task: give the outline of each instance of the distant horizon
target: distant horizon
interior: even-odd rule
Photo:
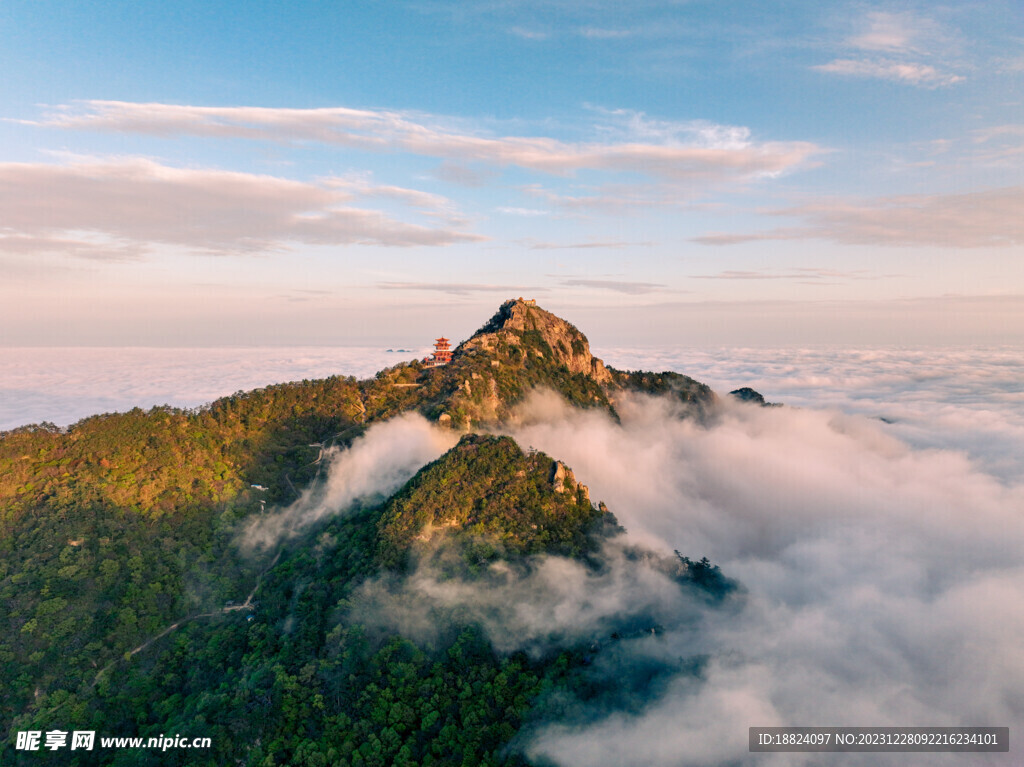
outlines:
[[[901,342],[850,344],[821,342],[817,343],[783,343],[769,344],[683,343],[612,345],[597,346],[591,341],[591,350],[597,358],[603,356],[597,350],[604,348],[613,352],[629,349],[648,351],[660,351],[668,349],[723,349],[740,350],[747,349],[769,351],[773,349],[794,350],[803,348],[820,350],[853,351],[860,349],[920,350],[935,349],[964,350],[1018,350],[1019,344],[1014,342],[979,344],[967,342],[959,343],[907,343]],[[381,344],[295,344],[256,344],[158,345],[92,345],[88,344],[70,345],[0,345],[0,349],[19,350],[241,350],[276,350],[333,349],[374,350],[386,353],[401,353],[399,349],[392,350]],[[432,346],[420,344],[419,351],[430,351]],[[420,353],[413,349],[405,349],[409,354]],[[469,336],[458,341],[468,340]]]
[[[885,429],[915,446],[965,450],[988,463],[988,469],[1016,482],[1024,473],[1024,360],[1016,347],[862,347],[668,347],[659,348],[592,346],[593,353],[618,369],[680,372],[708,384],[721,395],[746,385],[757,390],[769,400],[802,407],[830,409],[894,421]],[[377,371],[422,356],[388,352],[382,347],[309,347],[179,348],[180,355],[166,355],[167,348],[39,348],[0,356],[0,430],[48,421],[64,427],[91,415],[164,405],[185,408],[198,407],[235,392],[333,375],[372,378]]]
[[[594,306],[538,299],[539,306],[575,324],[591,339],[613,345],[640,343],[653,347],[676,344],[773,347],[805,344],[938,346],[961,345],[1024,345],[1024,296],[1003,295],[986,297],[954,296],[912,300],[817,302],[759,301],[737,302],[710,301],[633,306],[610,303]],[[61,321],[34,325],[31,332],[19,332],[16,325],[0,329],[0,348],[59,347],[162,347],[173,348],[329,346],[375,346],[413,343],[412,329],[429,328],[424,334],[443,333],[452,339],[466,339],[495,313],[501,302],[408,303],[397,306],[342,306],[335,311],[319,310],[315,319],[300,315],[280,316],[271,324],[249,316],[224,316],[207,324],[206,318],[187,318],[178,323],[140,323],[134,318],[99,326]]]

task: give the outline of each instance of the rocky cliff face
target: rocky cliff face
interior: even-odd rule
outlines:
[[[614,415],[617,401],[632,392],[674,397],[699,417],[705,417],[715,402],[715,395],[707,386],[677,373],[624,372],[610,368],[592,354],[586,336],[570,323],[524,299],[512,299],[502,304],[496,314],[469,339],[458,346],[449,364],[417,371],[415,394],[405,395],[419,399],[419,408],[429,416],[453,428],[470,430],[480,425],[502,421],[510,416],[515,406],[533,389],[548,389],[557,393],[575,408],[606,408]]]
[[[496,348],[502,341],[514,345],[522,345],[524,334],[535,334],[542,344],[535,344],[531,351],[535,355],[549,358],[551,362],[565,366],[571,372],[589,375],[599,383],[607,383],[611,378],[602,361],[591,354],[587,338],[573,325],[551,313],[521,299],[505,301],[494,316],[470,339],[459,348],[464,351],[475,349],[488,351]]]
[[[560,461],[554,461],[551,470],[551,483],[553,490],[557,493],[562,493],[567,492],[577,494],[588,502],[590,498],[589,493],[589,488],[585,485],[577,481],[572,470]]]

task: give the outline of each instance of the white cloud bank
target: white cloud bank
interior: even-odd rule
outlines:
[[[709,557],[749,590],[740,611],[707,611],[700,620],[634,643],[636,657],[710,657],[701,679],[682,674],[638,715],[612,714],[587,723],[555,723],[536,732],[528,752],[567,765],[648,765],[817,764],[821,755],[753,756],[747,753],[747,728],[756,725],[946,725],[983,723],[1012,726],[1024,718],[1024,655],[1018,639],[1024,625],[1024,484],[1003,485],[956,452],[915,450],[886,434],[882,424],[834,412],[730,406],[710,430],[673,417],[664,404],[640,399],[621,405],[622,426],[594,413],[563,413],[553,420],[551,402],[544,406],[545,419],[534,419],[515,431],[516,439],[565,460],[596,497],[606,500],[633,537],[659,549]],[[961,756],[873,754],[872,765],[963,763]],[[857,756],[829,755],[830,764],[861,764]]]
[[[354,595],[354,619],[398,629],[422,640],[433,638],[437,617],[454,614],[481,623],[498,649],[507,652],[599,636],[592,672],[602,679],[660,662],[662,669],[702,657],[702,671],[675,671],[632,713],[610,710],[606,700],[564,706],[580,718],[539,723],[521,742],[529,754],[569,767],[779,765],[819,765],[820,754],[752,755],[746,751],[749,726],[1016,725],[1024,716],[1024,560],[1024,483],[1002,483],[955,451],[914,449],[889,435],[880,422],[824,410],[768,409],[727,401],[709,429],[682,418],[670,402],[639,396],[618,402],[621,424],[601,412],[572,410],[551,394],[538,394],[521,408],[519,424],[510,430],[521,446],[534,446],[567,462],[596,498],[605,499],[630,533],[605,546],[605,566],[596,572],[563,558],[538,558],[527,568],[499,564],[475,582],[437,576],[428,557],[407,580],[371,580]],[[739,599],[711,608],[673,582],[664,565],[649,557],[628,557],[623,546],[631,541],[671,556],[672,549],[710,558],[746,588]],[[963,764],[962,754],[871,754],[873,766]],[[639,630],[609,642],[610,627],[630,616],[642,616]],[[829,754],[830,765],[863,765],[861,755]]]

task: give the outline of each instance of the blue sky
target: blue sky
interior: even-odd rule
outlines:
[[[1024,342],[1024,20],[1020,3],[571,2],[104,2],[15,2],[0,6],[0,300],[0,345],[139,345],[412,344],[437,332],[464,338],[507,296],[528,295],[580,325],[596,342],[666,344],[904,343],[913,345]]]

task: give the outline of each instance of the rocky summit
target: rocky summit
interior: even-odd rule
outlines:
[[[715,393],[707,386],[679,373],[623,372],[607,366],[591,353],[587,337],[571,323],[537,306],[535,302],[519,298],[506,301],[480,329],[456,348],[449,364],[425,367],[418,363],[390,372],[407,385],[419,384],[417,408],[438,422],[463,430],[506,420],[519,402],[535,389],[553,390],[574,407],[606,409],[614,415],[616,399],[628,391],[670,395],[690,407],[695,414],[704,415],[716,401]]]
[[[548,349],[534,349],[534,355],[544,357],[544,351],[549,352],[551,362],[565,366],[570,372],[587,375],[600,383],[608,383],[613,379],[601,360],[591,354],[588,339],[575,326],[559,317],[538,307],[535,303],[520,298],[509,300],[502,304],[497,313],[461,347],[465,351],[494,349],[503,341],[515,345],[520,344],[525,334],[534,332]]]

